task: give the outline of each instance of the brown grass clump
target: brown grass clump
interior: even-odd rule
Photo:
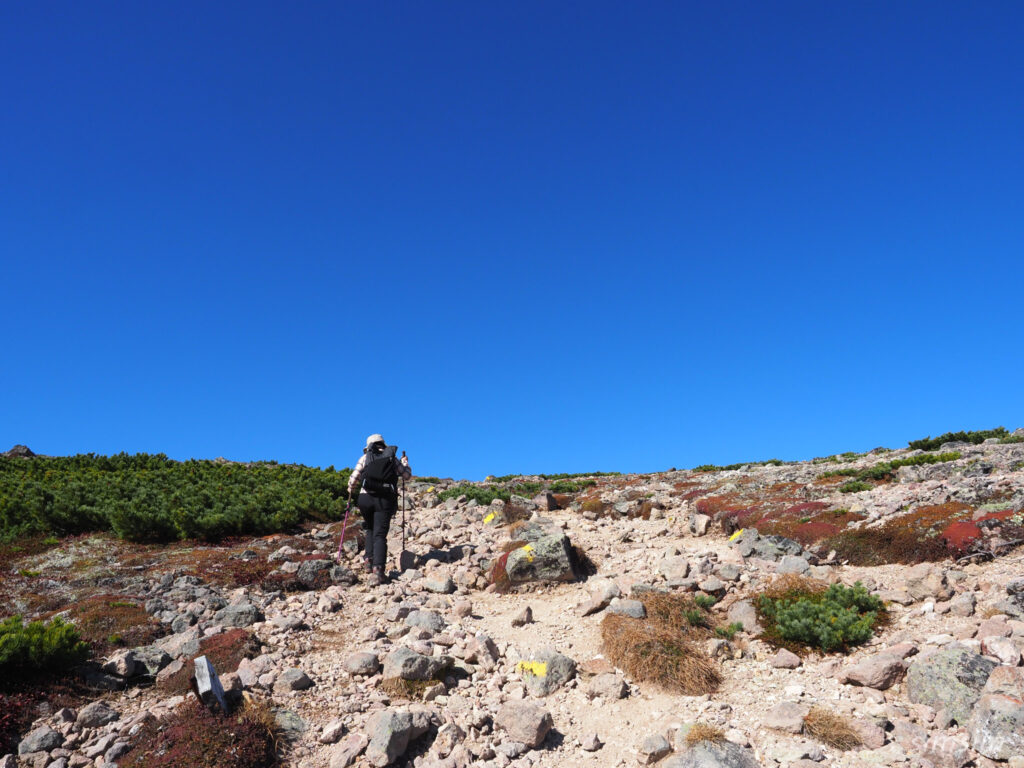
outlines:
[[[121,768],[180,768],[184,766],[201,766],[205,768],[267,768],[278,764],[275,734],[270,723],[274,715],[248,702],[240,712],[229,716],[211,713],[194,698],[190,698],[165,720],[149,719],[135,739],[133,749],[118,761]]]
[[[396,678],[383,679],[380,684],[380,690],[393,699],[416,701],[422,700],[424,693],[430,688],[437,684],[437,680],[418,681]]]
[[[812,707],[804,719],[805,730],[809,735],[831,747],[841,750],[848,750],[862,745],[863,741],[860,735],[849,723],[849,719],[819,707]]]
[[[95,655],[105,655],[118,648],[148,645],[166,633],[163,625],[147,613],[138,601],[123,596],[107,594],[85,598],[74,604],[69,611],[69,618],[75,625],[83,639],[91,645]]]
[[[790,573],[776,576],[768,586],[763,589],[762,594],[771,599],[798,599],[802,597],[814,596],[825,592],[828,586],[824,582],[797,574]]]
[[[711,635],[706,627],[693,624],[691,617],[702,611],[687,597],[665,593],[651,592],[641,598],[647,612],[647,618],[640,620],[616,614],[605,614],[601,624],[603,647],[610,661],[640,681],[652,682],[668,690],[690,695],[700,695],[716,691],[722,678],[716,664],[698,644]]]
[[[718,728],[704,723],[696,723],[690,728],[685,737],[685,741],[688,746],[694,746],[701,742],[719,742],[725,740],[725,732]]]

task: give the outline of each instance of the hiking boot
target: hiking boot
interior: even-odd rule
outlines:
[[[376,584],[387,584],[387,576],[385,572],[385,568],[382,566],[377,566],[373,568],[372,577],[376,579]]]
[[[370,558],[363,557],[363,568],[365,573],[372,573],[372,566]]]

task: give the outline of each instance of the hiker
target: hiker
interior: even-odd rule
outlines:
[[[381,434],[374,434],[367,437],[366,446],[351,475],[348,486],[349,498],[354,500],[356,491],[362,484],[362,490],[358,494],[357,505],[363,516],[366,539],[364,562],[364,570],[371,575],[371,583],[382,583],[386,580],[385,567],[387,556],[387,538],[392,516],[397,510],[399,476],[408,481],[412,476],[408,460],[403,452],[401,459],[396,459],[397,447],[387,446]]]

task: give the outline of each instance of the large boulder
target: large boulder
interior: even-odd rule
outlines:
[[[427,732],[433,723],[434,719],[429,711],[420,706],[407,709],[387,709],[372,718],[368,723],[369,743],[366,749],[366,757],[372,765],[382,768],[396,761],[407,749],[410,742]]]
[[[495,725],[500,729],[506,732],[511,740],[535,748],[541,744],[553,725],[553,721],[549,712],[539,705],[526,701],[510,701],[501,707],[495,719]]]
[[[739,623],[743,626],[743,630],[750,635],[756,637],[763,633],[764,629],[760,624],[758,620],[757,611],[752,601],[746,600],[740,600],[730,605],[727,614],[727,619],[728,623]]]
[[[40,752],[48,752],[58,748],[64,744],[65,738],[59,733],[48,726],[44,725],[29,732],[18,744],[18,754],[21,755]]]
[[[784,537],[773,535],[761,536],[755,528],[746,529],[732,541],[743,558],[753,557],[777,562],[787,555],[799,557],[804,555],[804,550],[798,542]]]
[[[996,663],[962,646],[954,645],[931,654],[913,663],[907,672],[907,693],[913,703],[924,704],[936,709],[945,708],[950,718],[958,724],[967,724],[972,708],[977,701]]]
[[[404,680],[417,681],[424,681],[436,679],[450,664],[450,659],[446,657],[436,657],[422,655],[405,646],[400,646],[385,657],[383,668],[383,677],[387,679],[399,678]]]
[[[226,607],[216,612],[214,619],[215,623],[228,627],[244,628],[264,619],[264,615],[259,608],[247,601],[226,606]]]
[[[96,701],[87,705],[80,710],[76,719],[76,725],[79,729],[86,728],[97,728],[120,719],[120,714],[108,704],[104,701]]]
[[[752,751],[737,744],[727,741],[703,741],[668,759],[661,763],[662,768],[761,768]]]
[[[968,724],[971,746],[982,755],[994,760],[1008,760],[1011,756],[1024,754],[1024,668],[1000,666],[993,670],[974,709]]]
[[[576,664],[572,659],[551,649],[544,649],[534,654],[533,659],[520,661],[516,668],[521,672],[525,684],[530,694],[536,697],[545,697],[553,692],[575,676],[576,670]]]
[[[505,571],[510,582],[516,584],[537,581],[569,581],[575,578],[572,562],[571,545],[566,533],[557,530],[527,539],[525,544],[511,551],[506,558]]]

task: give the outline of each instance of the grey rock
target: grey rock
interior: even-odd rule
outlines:
[[[643,765],[649,765],[656,762],[666,756],[671,752],[671,746],[665,737],[660,734],[650,734],[644,738],[638,748],[638,762]]]
[[[523,610],[512,619],[511,623],[513,627],[520,627],[534,623],[532,608],[528,605],[523,608]]]
[[[450,576],[446,576],[442,579],[424,580],[423,587],[426,591],[437,594],[453,594],[456,590],[456,585]]]
[[[974,592],[964,592],[953,598],[950,602],[950,613],[957,616],[964,617],[968,617],[974,615],[976,604],[976,598]]]
[[[942,569],[930,563],[921,563],[910,568],[905,575],[906,590],[913,599],[918,601],[930,598],[935,598],[941,600],[947,600],[953,596],[953,590],[949,585],[945,574]]]
[[[244,628],[264,619],[262,611],[254,605],[246,602],[226,606],[215,614],[214,621],[223,626],[238,628]]]
[[[798,542],[779,536],[760,536],[756,529],[746,529],[733,543],[744,558],[754,557],[766,560],[777,561],[786,555],[803,556],[803,550]]]
[[[717,577],[712,575],[698,582],[698,588],[702,591],[709,595],[720,597],[724,595],[726,591],[726,586],[724,582]]]
[[[663,768],[761,768],[752,751],[739,745],[728,741],[710,742],[705,741],[691,747],[678,755],[674,755],[661,764]]]
[[[385,657],[383,668],[383,676],[387,679],[397,678],[414,681],[423,681],[436,679],[438,675],[446,669],[450,661],[444,657],[430,657],[420,654],[405,646],[397,648]]]
[[[543,649],[534,655],[532,661],[525,664],[521,662],[519,667],[522,672],[524,682],[529,693],[536,697],[544,697],[549,695],[575,676],[576,664],[572,659],[552,649]]]
[[[329,576],[332,584],[337,585],[354,585],[358,580],[357,575],[350,569],[341,565],[334,565],[329,572]]]
[[[698,537],[706,535],[711,521],[711,516],[698,513],[690,515],[687,521],[687,526],[691,534]]]
[[[197,623],[197,617],[192,612],[185,612],[175,616],[171,623],[171,628],[172,632],[177,633],[183,632]]]
[[[945,708],[951,720],[959,724],[966,724],[972,708],[979,697],[996,663],[961,646],[952,645],[915,662],[909,667],[906,684],[908,696],[913,703],[925,704],[937,710]]]
[[[154,645],[138,647],[133,650],[137,664],[136,671],[136,675],[142,675],[154,677],[173,660],[171,657],[164,649]]]
[[[274,685],[274,690],[279,692],[298,691],[304,690],[313,687],[314,683],[303,670],[296,668],[288,668],[279,675]]]
[[[132,745],[126,741],[116,741],[104,755],[104,760],[109,763],[116,763],[117,760],[132,750]]]
[[[782,574],[804,574],[809,570],[810,566],[806,559],[802,557],[790,555],[784,555],[780,560],[777,567],[777,573]]]
[[[296,572],[296,579],[305,587],[311,590],[324,589],[331,584],[330,570],[335,566],[332,561],[327,559],[306,560],[300,564]]]
[[[387,709],[372,718],[368,726],[370,734],[369,743],[366,750],[366,757],[372,765],[382,768],[397,760],[407,749],[410,742],[427,732],[431,725],[431,718],[425,709]]]
[[[658,562],[657,567],[658,572],[668,580],[683,579],[688,576],[690,568],[690,564],[687,558],[682,556],[670,556],[664,558]]]
[[[133,650],[123,649],[114,653],[102,666],[103,671],[121,676],[126,679],[134,677],[141,666]]]
[[[446,624],[445,620],[436,612],[425,610],[415,610],[410,612],[405,621],[407,626],[427,629],[435,633],[440,632],[445,628]]]
[[[730,582],[734,582],[738,580],[741,573],[740,567],[734,564],[728,563],[720,566],[717,570],[718,575],[723,581]]]
[[[766,713],[762,721],[762,726],[799,735],[803,730],[803,721],[809,710],[806,706],[793,702],[783,702],[779,703]]]
[[[646,610],[642,602],[638,600],[628,599],[619,599],[617,598],[612,600],[607,609],[608,613],[612,613],[622,615],[636,619],[642,619],[646,618]]]
[[[764,630],[758,621],[756,608],[750,600],[741,600],[730,605],[727,614],[727,620],[729,624],[738,623],[742,624],[745,632],[755,637],[763,633]]]
[[[591,698],[604,698],[610,700],[616,700],[624,698],[627,694],[628,688],[623,680],[613,673],[603,673],[595,676],[591,679],[587,687],[587,695]]]
[[[375,674],[380,668],[380,661],[376,654],[369,652],[358,652],[347,657],[343,663],[343,668],[351,674],[368,675]]]
[[[936,768],[963,768],[971,759],[968,746],[965,742],[958,738],[945,733],[934,733],[929,736],[922,757]]]
[[[275,725],[282,736],[289,741],[295,741],[301,737],[308,729],[308,724],[300,716],[288,709],[277,709],[274,713]]]
[[[120,718],[120,714],[108,704],[103,701],[96,701],[87,705],[80,710],[76,719],[76,727],[80,729],[85,728],[97,728],[117,720]]]
[[[30,731],[18,744],[18,755],[24,755],[39,752],[48,752],[63,746],[65,739],[61,734],[48,726],[44,725]]]
[[[537,581],[569,581],[575,579],[575,573],[572,567],[571,544],[564,532],[557,530],[541,536],[510,552],[506,561],[505,570],[511,583],[516,584]],[[522,530],[518,535],[524,535]]]
[[[510,701],[501,707],[495,719],[495,725],[507,733],[512,740],[524,743],[532,748],[538,747],[543,741],[553,726],[553,721],[549,712],[539,705],[526,701]]]

